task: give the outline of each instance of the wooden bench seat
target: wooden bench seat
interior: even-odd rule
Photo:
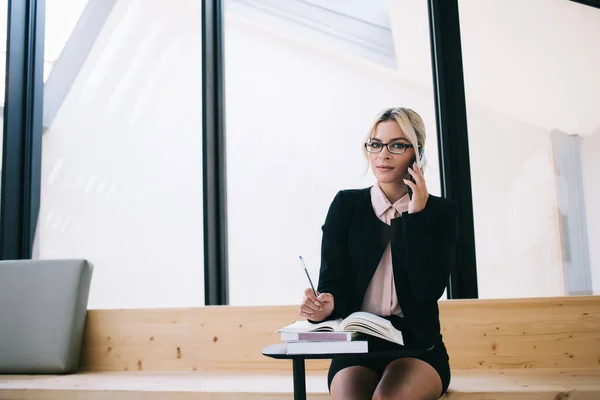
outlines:
[[[132,400],[145,399],[168,400],[208,399],[212,400],[251,399],[288,400],[293,398],[291,374],[278,373],[260,374],[223,372],[219,373],[181,372],[90,372],[78,374],[61,376],[0,376],[0,399],[35,399],[96,400],[101,399]],[[598,400],[600,396],[600,369],[565,369],[561,370],[549,369],[462,370],[454,371],[450,390],[446,398],[464,400],[508,399],[515,400],[525,399],[572,400]],[[307,375],[307,392],[311,399],[329,399],[324,373],[313,373]]]
[[[296,319],[295,306],[276,307],[212,307],[181,309],[132,310],[98,310],[89,312],[82,352],[81,373],[64,376],[0,376],[0,399],[212,399],[292,399],[291,361],[269,359],[260,354],[261,348],[279,341],[276,329]],[[440,309],[443,335],[450,354],[453,377],[447,397],[451,399],[563,399],[600,399],[600,296],[533,299],[440,301]],[[309,361],[307,365],[307,387],[310,399],[328,398],[326,379],[328,361]]]
[[[214,400],[247,399],[264,399],[275,400],[292,399],[292,390],[293,384],[291,374],[252,374],[224,372],[219,373],[181,372],[95,372],[63,376],[13,376],[0,378],[0,399],[19,399],[24,387],[29,396],[22,398],[80,400],[113,399],[117,400],[160,399],[171,400],[206,399]],[[312,398],[323,399],[328,398],[327,386],[321,375],[307,375],[307,387],[310,391]],[[109,390],[110,396],[102,397]]]

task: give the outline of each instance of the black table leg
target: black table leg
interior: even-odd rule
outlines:
[[[293,358],[293,373],[294,395],[294,400],[306,400],[306,390],[305,367],[305,363],[304,359],[300,358]]]

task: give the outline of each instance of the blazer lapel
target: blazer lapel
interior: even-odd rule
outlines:
[[[351,251],[356,256],[355,259],[360,260],[360,274],[361,276],[360,283],[364,286],[360,288],[362,294],[365,291],[380,262],[387,244],[391,237],[391,227],[380,220],[378,218],[373,209],[371,202],[370,193],[367,191],[365,198],[361,201],[357,215],[359,218],[356,224],[354,224],[350,241]]]

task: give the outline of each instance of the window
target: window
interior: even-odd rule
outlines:
[[[44,82],[46,82],[52,70],[68,40],[77,41],[76,35],[73,35],[75,26],[79,20],[82,28],[85,24],[89,26],[90,22],[83,19],[92,17],[92,14],[85,14],[82,19],[82,14],[90,0],[68,0],[58,3],[56,1],[48,0],[46,10],[46,35],[44,61]],[[96,4],[97,0],[91,2]]]
[[[243,1],[227,0],[225,4],[225,54],[227,121],[227,180],[229,252],[229,295],[231,305],[297,304],[308,284],[297,257],[302,255],[315,282],[319,276],[321,228],[331,201],[340,189],[365,187],[374,183],[363,154],[362,144],[377,113],[385,107],[404,106],[412,108],[424,118],[428,132],[426,150],[428,165],[426,172],[430,192],[439,195],[440,191],[426,4],[419,6],[401,5],[384,1],[349,1],[339,2],[313,1],[263,1],[250,7]],[[411,26],[423,35],[424,41],[411,44],[404,25],[407,11],[418,13]]]
[[[155,0],[73,1],[81,16],[75,24],[69,24],[78,34],[66,37],[62,24],[62,12],[65,8],[64,0],[47,0],[47,60],[57,58],[46,82],[42,170],[41,203],[36,245],[39,258],[81,257],[90,260],[95,266],[89,302],[90,308],[179,307],[204,305],[202,187],[202,112],[201,3],[190,0],[167,2]],[[80,67],[73,70],[74,59],[81,59]],[[61,57],[69,57],[69,62],[61,63]]]
[[[572,2],[552,1],[500,2],[459,1],[470,144],[479,292],[480,298],[553,296],[600,293],[600,252],[595,244],[600,242],[600,182],[594,174],[599,169],[600,138],[600,81],[596,72],[600,69],[600,48],[596,41],[600,34],[600,10]]]

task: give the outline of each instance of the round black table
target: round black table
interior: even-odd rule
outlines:
[[[412,357],[421,355],[430,349],[416,348],[412,348],[400,346],[396,346],[392,349],[386,349],[371,351],[367,353],[347,353],[325,354],[300,354],[288,355],[286,343],[279,343],[267,347],[262,350],[263,355],[276,359],[291,359],[293,363],[293,374],[294,400],[306,400],[305,360],[310,359],[323,359],[362,358]]]

